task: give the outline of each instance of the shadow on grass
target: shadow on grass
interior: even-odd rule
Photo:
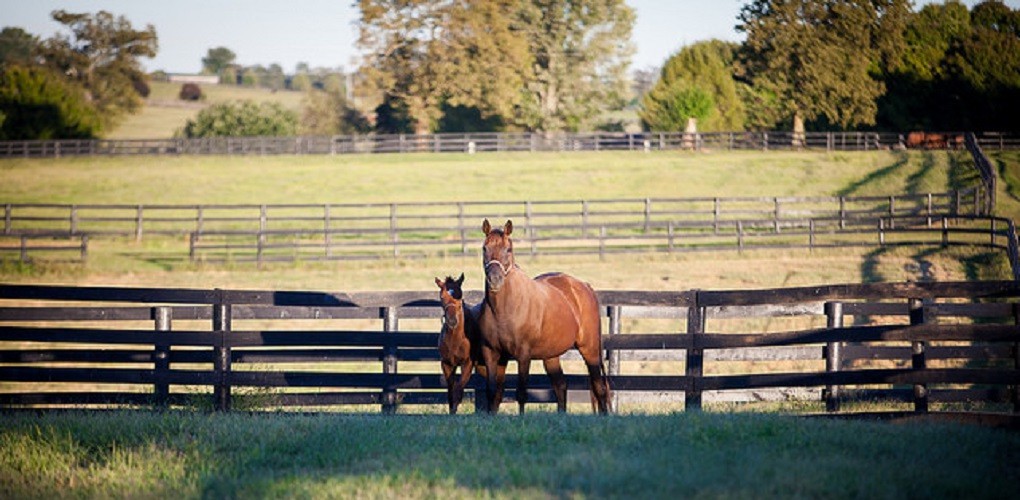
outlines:
[[[892,164],[872,172],[867,175],[863,178],[853,182],[849,185],[837,191],[837,196],[851,196],[857,194],[860,190],[866,186],[879,183],[904,167],[908,162],[908,153],[902,151],[896,153],[897,161]]]

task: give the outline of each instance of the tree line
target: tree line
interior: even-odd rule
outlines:
[[[606,116],[629,107],[635,109],[644,130],[681,131],[694,119],[700,131],[779,130],[1017,130],[1020,103],[1020,9],[1011,9],[999,0],[985,0],[970,8],[956,0],[914,8],[909,0],[747,0],[734,22],[746,39],[741,43],[707,40],[683,47],[664,62],[660,72],[629,72],[635,12],[622,0],[358,0],[359,67],[349,75],[339,69],[299,67],[288,77],[279,65],[240,67],[228,47],[212,47],[202,61],[204,71],[233,84],[302,90],[308,94],[300,117],[277,106],[220,105],[204,110],[183,134],[403,133],[495,131],[578,131],[619,129],[623,125]],[[70,32],[42,41],[16,27],[0,31],[0,138],[95,137],[141,106],[149,88],[138,58],[154,56],[159,47],[153,26],[136,31],[125,19],[102,11],[93,15],[55,11],[52,16]],[[255,123],[281,119],[286,126],[239,130],[219,130],[225,116],[248,117]]]

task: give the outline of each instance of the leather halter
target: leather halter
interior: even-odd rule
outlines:
[[[503,264],[502,262],[497,259],[492,259],[485,265],[486,269],[494,264],[499,267],[504,277],[509,276],[510,272],[517,268],[516,263],[508,267]]]

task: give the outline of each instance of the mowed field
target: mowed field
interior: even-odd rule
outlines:
[[[0,160],[0,201],[6,203],[151,204],[376,203],[440,201],[519,201],[523,200],[767,196],[861,196],[940,192],[977,183],[966,152],[855,152],[851,153],[787,152],[654,152],[438,154],[277,157],[139,157]],[[697,253],[677,255],[649,254],[621,256],[520,258],[522,266],[532,275],[556,269],[576,274],[601,289],[756,288],[831,283],[920,279],[1005,278],[1007,270],[994,255],[964,250],[906,249],[808,250]],[[433,276],[466,272],[468,288],[480,286],[481,268],[475,258],[448,258],[270,265],[259,269],[252,265],[197,265],[180,258],[186,238],[133,240],[93,238],[87,265],[3,265],[0,277],[5,282],[319,290],[430,290]],[[1010,183],[1003,181],[999,207],[1011,211]]]

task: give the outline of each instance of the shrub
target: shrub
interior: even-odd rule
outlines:
[[[192,83],[184,83],[181,88],[179,95],[179,99],[187,101],[198,101],[202,96],[202,92],[198,84]]]
[[[58,74],[42,68],[35,67],[9,66],[0,72],[0,113],[4,118],[0,124],[0,140],[30,140],[76,138],[95,138],[101,129],[100,113],[89,102],[83,89],[75,84],[67,81]]]
[[[251,101],[238,101],[214,105],[200,111],[194,120],[189,120],[179,134],[189,138],[223,136],[292,136],[297,134],[298,118],[295,112],[285,109],[279,103],[269,102],[258,104]]]

